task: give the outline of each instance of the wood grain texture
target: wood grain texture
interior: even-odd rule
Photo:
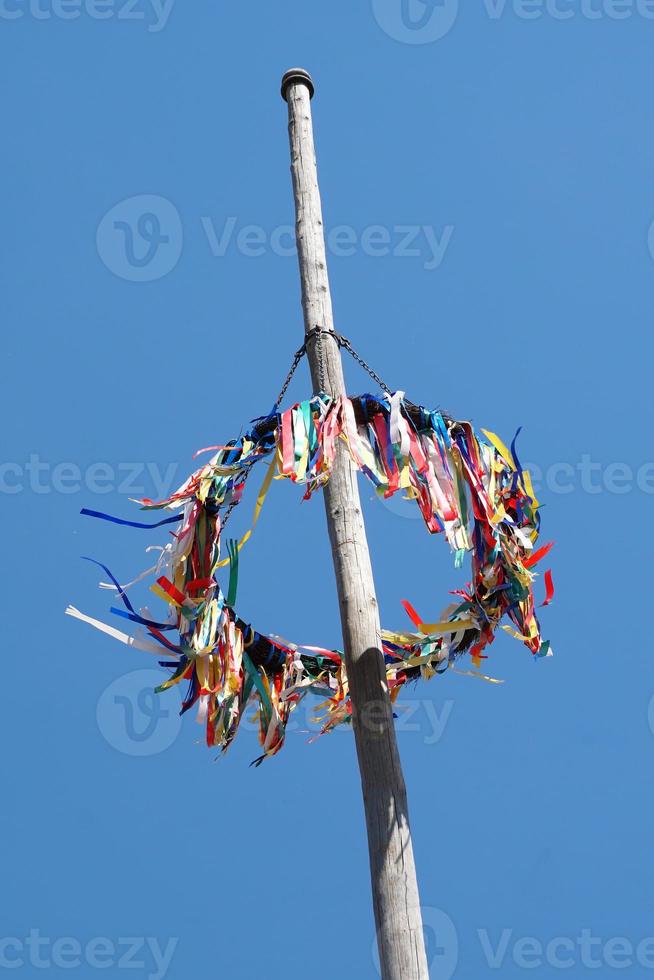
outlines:
[[[428,980],[428,973],[404,779],[399,756],[380,643],[380,620],[355,468],[344,446],[338,449],[332,476],[324,490],[326,514],[338,592],[346,665],[351,691],[354,731],[361,778],[368,839],[375,921],[383,980]],[[298,82],[287,87],[291,165],[296,213],[296,227],[305,333],[316,327],[334,331],[312,125],[310,92],[305,83]],[[340,353],[336,340],[324,335],[310,338],[308,352],[314,391],[324,390],[333,397],[346,392]]]

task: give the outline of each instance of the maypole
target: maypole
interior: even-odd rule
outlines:
[[[384,980],[425,980],[428,976],[405,787],[393,724],[392,706],[407,684],[456,671],[496,684],[502,682],[479,671],[499,628],[507,632],[539,658],[551,655],[550,643],[541,638],[534,589],[538,566],[553,544],[535,547],[540,531],[540,510],[529,473],[520,465],[514,436],[509,448],[496,433],[484,430],[482,439],[468,422],[410,401],[402,391],[391,392],[334,328],[311,119],[312,79],[303,69],[293,69],[282,77],[282,94],[287,103],[305,337],[271,412],[257,416],[245,434],[196,452],[213,454],[165,500],[142,499],[141,508],[159,519],[135,520],[84,508],[82,514],[141,532],[166,528],[165,544],[154,546],[157,562],[125,585],[107,566],[93,559],[110,581],[101,583],[121,602],[110,610],[130,633],[68,606],[66,613],[134,649],[157,655],[164,671],[157,693],[185,684],[181,713],[196,707],[208,747],[227,751],[249,706],[257,707],[261,755],[253,761],[257,766],[283,749],[289,719],[307,696],[320,696],[324,735],[340,724],[353,724],[362,786],[381,970]],[[260,631],[238,613],[239,554],[251,538],[274,477],[305,488],[304,498],[323,491],[341,615],[344,653],[319,646],[303,646]],[[418,507],[429,533],[442,536],[453,550],[457,567],[471,554],[471,578],[434,622],[425,620],[407,599],[401,602],[414,628],[409,632],[381,628],[357,481],[360,472],[383,499],[399,493]],[[225,538],[226,527],[254,469],[265,470],[249,530],[238,540]],[[352,396],[346,393],[339,350],[345,349],[367,370],[380,391]],[[289,407],[282,406],[292,375],[305,353],[310,363],[314,395]],[[158,614],[135,604],[132,589],[148,581],[161,606]],[[553,600],[554,586],[550,569],[544,571],[544,607]],[[469,656],[473,670],[458,670],[456,663]]]
[[[428,976],[419,897],[408,812],[406,789],[398,749],[381,645],[381,624],[359,493],[356,468],[344,445],[338,446],[330,479],[324,489],[325,508],[339,600],[345,659],[365,811],[374,908],[382,976],[386,980],[422,980]],[[282,78],[282,95],[288,105],[289,135],[305,337],[314,390],[335,398],[346,395],[340,352],[334,329],[312,125],[311,102],[314,88],[310,75],[302,69],[291,69]]]

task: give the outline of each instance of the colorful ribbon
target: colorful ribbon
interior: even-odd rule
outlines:
[[[124,520],[86,509],[81,513],[140,529],[180,523],[154,571],[153,592],[168,604],[169,622],[157,622],[144,610],[137,614],[116,578],[103,566],[128,610],[111,610],[146,629],[156,643],[131,637],[69,608],[67,612],[126,643],[153,652],[164,647],[177,658],[160,691],[185,680],[189,684],[182,711],[197,703],[208,744],[226,749],[233,740],[248,701],[257,705],[263,754],[257,763],[281,749],[289,716],[309,692],[327,696],[322,705],[323,732],[351,719],[347,677],[341,654],[316,647],[300,647],[256,632],[235,613],[240,551],[252,535],[274,476],[306,486],[305,499],[328,482],[340,441],[381,498],[400,492],[416,503],[430,533],[443,533],[459,565],[466,550],[472,553],[471,581],[433,623],[426,623],[410,603],[403,603],[417,633],[382,631],[382,646],[392,700],[407,681],[442,673],[466,652],[478,669],[499,626],[526,645],[536,657],[551,655],[549,644],[541,639],[533,590],[536,574],[531,570],[550,550],[551,544],[534,550],[540,527],[538,505],[528,473],[520,466],[514,437],[510,449],[491,431],[479,440],[471,425],[408,403],[401,391],[387,397],[329,398],[323,394],[261,419],[241,439],[215,447],[217,453],[165,501],[141,501],[144,510],[173,509],[182,512],[151,525]],[[228,543],[229,557],[220,559],[221,515],[240,503],[250,471],[263,458],[270,464],[257,499],[251,527],[239,542]],[[228,563],[231,568],[227,596],[222,593],[215,574]],[[555,596],[551,570],[544,574],[546,607]],[[161,632],[176,629],[179,643],[171,643]],[[473,676],[495,680],[474,670]]]

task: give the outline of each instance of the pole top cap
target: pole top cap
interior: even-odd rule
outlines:
[[[313,98],[314,92],[314,85],[310,74],[305,70],[301,68],[294,68],[287,71],[283,76],[281,84],[281,94],[283,99],[287,102],[287,93],[290,85],[301,83],[305,84],[309,90],[310,98]]]

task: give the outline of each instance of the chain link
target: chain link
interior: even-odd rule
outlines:
[[[348,338],[339,335],[338,340],[341,347],[345,348],[353,358],[370,376],[386,394],[391,395],[392,392],[376,373],[354,349],[351,344]]]
[[[322,330],[318,329],[316,344],[317,346],[319,381],[320,393],[325,393],[324,363],[322,341]]]
[[[224,515],[221,519],[221,534],[224,529],[233,511],[239,503],[243,491],[242,491],[238,498],[233,498],[227,508]],[[252,470],[252,465],[245,472],[242,479],[234,486],[234,492],[236,493],[241,486],[244,486]]]
[[[339,346],[347,351],[352,357],[369,375],[382,390],[389,395],[393,394],[389,388],[353,347],[349,339],[325,328],[316,327],[308,331],[305,338],[305,343],[296,351],[292,365],[276,400],[275,405],[280,405],[287,391],[296,370],[302,358],[306,354],[308,341],[316,339],[318,359],[319,384],[321,392],[325,393],[325,386],[324,363],[322,343],[322,334],[328,334],[337,342]]]
[[[232,500],[227,509],[224,516],[221,521],[221,533],[226,526],[233,511],[236,506],[236,501]]]
[[[324,364],[322,356],[322,334],[328,334],[338,343],[339,347],[344,348],[386,394],[391,395],[392,393],[390,389],[360,355],[356,352],[348,338],[338,334],[334,331],[319,327],[315,327],[306,334],[305,343],[305,349],[308,342],[315,337],[318,348],[319,374],[319,381],[322,391],[324,391]]]
[[[306,342],[296,352],[294,356],[294,360],[281,389],[275,403],[276,407],[280,405],[290,384],[296,370],[302,358],[306,352]]]
[[[304,344],[295,353],[293,362],[275,402],[275,409],[281,404],[299,364],[307,351],[307,345],[310,340],[316,339],[318,358],[319,383],[321,392],[325,394],[324,360],[322,354],[322,333],[328,333],[336,340],[340,348],[344,348],[353,358],[370,376],[381,389],[391,396],[391,391],[376,373],[358,353],[353,348],[349,339],[338,334],[334,331],[316,326],[306,333]],[[222,520],[222,529],[224,529],[238,501],[233,499],[229,504]],[[241,482],[245,483],[252,469],[248,469]]]

